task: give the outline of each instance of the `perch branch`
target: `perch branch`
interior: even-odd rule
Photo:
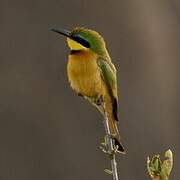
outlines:
[[[105,151],[103,147],[103,151],[109,155],[111,163],[111,169],[113,170],[110,170],[106,169],[105,172],[109,173],[107,174],[112,174],[113,178],[113,180],[118,180],[117,164],[116,159],[116,154],[118,147],[115,147],[114,142],[114,141],[111,135],[109,123],[108,118],[107,112],[105,107],[105,103],[103,101],[104,115],[104,121],[103,121],[106,133],[105,139],[105,143],[103,143],[106,149]]]

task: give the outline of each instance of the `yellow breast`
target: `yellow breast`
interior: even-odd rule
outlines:
[[[103,91],[104,93],[103,83],[101,78],[100,73],[96,60],[97,60],[97,55],[94,53],[87,50],[82,51],[82,52],[71,55],[69,55],[68,65],[67,68],[68,78],[72,88],[77,92],[83,94],[81,95],[90,96],[95,96],[99,94],[99,93],[104,94]]]

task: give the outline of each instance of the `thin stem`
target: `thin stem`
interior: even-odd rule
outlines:
[[[107,137],[107,144],[108,152],[110,155],[111,165],[113,178],[114,180],[118,180],[117,166],[115,154],[114,150],[113,141],[110,130],[109,124],[108,117],[105,106],[105,103],[103,103],[104,105],[104,125]]]

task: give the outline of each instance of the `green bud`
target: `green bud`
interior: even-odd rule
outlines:
[[[169,178],[169,176],[173,166],[173,155],[171,150],[169,150],[165,152],[165,160],[162,162],[159,155],[154,155],[150,161],[150,159],[148,156],[147,161],[147,169],[149,174],[151,178],[154,178],[159,177],[160,180],[168,180]]]

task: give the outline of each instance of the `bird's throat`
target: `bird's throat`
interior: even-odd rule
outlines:
[[[67,38],[67,42],[70,49],[73,50],[77,51],[78,50],[83,50],[87,49],[87,48],[83,46],[79,43],[69,38]]]

